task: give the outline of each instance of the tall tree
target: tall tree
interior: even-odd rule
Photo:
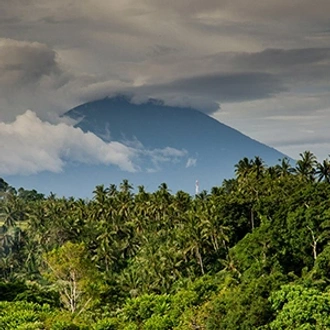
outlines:
[[[315,169],[316,164],[317,166],[317,161],[316,157],[312,152],[308,151],[304,151],[303,153],[300,153],[300,159],[296,162],[296,166],[294,170],[295,173],[304,181],[314,181]]]
[[[315,174],[316,174],[318,178],[318,182],[324,181],[325,182],[330,183],[330,163],[329,159],[325,159],[322,163],[317,163],[316,168]]]

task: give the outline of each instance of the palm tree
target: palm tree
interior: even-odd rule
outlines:
[[[0,219],[2,219],[3,223],[3,225],[7,227],[7,228],[11,227],[15,227],[17,222],[24,220],[25,220],[25,213],[24,206],[21,199],[16,195],[9,194],[7,197],[6,201],[4,202],[2,206],[2,210],[0,210]]]
[[[324,181],[325,182],[330,183],[330,163],[329,159],[325,159],[322,163],[318,163],[316,166],[316,170],[315,173],[318,177],[318,182]]]
[[[251,161],[252,170],[255,175],[256,179],[259,180],[261,178],[265,168],[264,161],[258,156],[256,156],[253,161]]]
[[[176,210],[177,215],[181,215],[181,213],[189,209],[189,208],[191,201],[191,196],[187,193],[183,191],[178,191],[175,196],[175,198],[173,202],[173,208],[175,212]]]
[[[251,161],[246,157],[243,158],[243,159],[238,162],[235,166],[235,173],[238,180],[242,180],[246,178],[251,171],[251,170],[253,166]]]
[[[270,178],[271,182],[276,179],[280,177],[280,173],[279,166],[271,166],[267,168],[265,173],[266,173],[269,178]]]
[[[196,199],[202,201],[207,201],[207,199],[209,195],[207,191],[208,190],[203,189],[205,190],[203,190],[198,194],[196,195]]]
[[[9,186],[9,184],[2,178],[0,178],[0,189],[1,193],[3,191],[7,191],[7,190]]]
[[[110,196],[114,196],[118,193],[117,189],[117,186],[114,184],[110,184],[108,191],[108,195]]]
[[[0,254],[7,255],[11,250],[12,246],[14,242],[13,233],[8,231],[7,227],[3,228],[2,232],[0,236]]]
[[[130,193],[133,188],[132,184],[131,186],[128,180],[126,179],[124,179],[120,185],[119,187],[120,187],[121,192],[129,194],[127,193]]]
[[[279,161],[281,161],[282,162],[278,165],[276,165],[276,167],[278,170],[280,177],[285,177],[289,175],[293,172],[293,169],[290,164],[290,160],[286,157],[285,157]]]
[[[296,166],[294,170],[295,173],[304,181],[314,181],[315,169],[316,164],[317,166],[317,161],[316,157],[312,152],[308,151],[304,151],[304,152],[300,154],[301,159],[296,162]]]
[[[105,202],[109,189],[104,187],[104,185],[98,185],[93,192],[94,194],[94,198],[97,203],[102,205]]]
[[[235,192],[237,189],[237,180],[233,179],[225,179],[223,182],[222,187],[224,192],[228,194]]]
[[[184,226],[181,239],[183,240],[184,244],[184,248],[183,252],[185,256],[185,258],[189,257],[195,259],[200,268],[201,274],[205,275],[205,270],[203,252],[204,252],[203,247],[203,240],[204,236],[202,232],[203,226],[204,225],[201,220],[200,215],[199,209],[199,205],[195,205],[187,212]]]

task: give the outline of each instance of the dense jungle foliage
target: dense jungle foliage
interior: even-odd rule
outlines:
[[[182,191],[172,194],[164,183],[157,191],[150,193],[140,186],[134,193],[132,186],[125,179],[120,186],[97,186],[92,200],[57,197],[53,194],[47,196],[21,188],[17,191],[0,179],[0,329],[41,329],[64,330],[91,329],[98,330],[233,329],[330,329],[330,160],[319,163],[311,152],[305,151],[293,167],[286,158],[275,166],[267,167],[259,157],[242,159],[235,167],[236,177],[223,182],[222,186],[192,196]]]

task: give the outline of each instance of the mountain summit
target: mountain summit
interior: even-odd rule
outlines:
[[[81,105],[70,110],[64,115],[76,121],[76,126],[85,132],[92,132],[104,141],[108,143],[116,141],[119,146],[128,150],[131,155],[129,166],[103,165],[95,165],[87,163],[75,163],[68,161],[62,173],[41,172],[37,174],[7,180],[13,185],[35,188],[45,193],[52,191],[61,195],[81,197],[90,196],[95,186],[101,184],[107,186],[111,183],[119,184],[123,179],[127,179],[135,186],[144,185],[147,190],[155,190],[162,182],[166,182],[171,191],[184,190],[192,194],[195,190],[195,181],[199,180],[200,190],[204,189],[209,190],[212,186],[221,185],[224,178],[231,178],[234,174],[234,165],[244,157],[252,158],[259,155],[267,164],[272,165],[285,156],[276,150],[252,139],[199,111],[189,108],[164,106],[160,101],[150,100],[146,103],[138,104],[131,103],[128,98],[120,96],[91,102]]]
[[[190,192],[194,191],[195,180],[199,180],[201,189],[209,189],[215,185],[220,185],[223,179],[232,177],[234,173],[234,164],[244,157],[252,158],[258,155],[269,164],[274,164],[281,158],[286,157],[276,150],[250,138],[236,130],[225,125],[199,111],[189,108],[164,106],[161,102],[154,100],[141,104],[134,104],[124,97],[117,97],[87,103],[68,111],[65,115],[81,121],[76,125],[86,132],[91,131],[105,140],[114,140],[129,144],[139,143],[149,150],[169,148],[185,152],[185,157],[178,158],[173,162],[164,162],[153,169],[152,164],[144,164],[145,168],[140,172],[132,174],[120,173],[115,176],[117,181],[118,175],[122,178],[128,177],[134,183],[143,184],[153,190],[162,182],[168,183],[169,187],[174,190],[182,189]]]

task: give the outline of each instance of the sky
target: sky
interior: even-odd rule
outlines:
[[[167,153],[166,150],[150,151],[129,147],[115,141],[107,143],[72,127],[72,122],[65,122],[58,117],[71,108],[85,102],[122,93],[132,96],[133,102],[140,103],[151,97],[163,100],[168,105],[190,106],[203,112],[259,141],[274,147],[293,158],[297,158],[305,150],[312,150],[320,160],[327,158],[330,152],[330,0],[166,0],[55,0],[1,0],[0,5],[0,141],[0,174],[16,174],[28,169],[32,173],[44,170],[60,171],[67,156],[79,161],[88,159],[105,164],[114,164],[127,171],[135,171],[133,158],[139,153]],[[81,141],[90,146],[90,150],[82,151]],[[108,152],[95,155],[95,146]],[[180,151],[172,150],[171,155],[175,158]],[[14,166],[15,162],[25,163],[20,167]]]

